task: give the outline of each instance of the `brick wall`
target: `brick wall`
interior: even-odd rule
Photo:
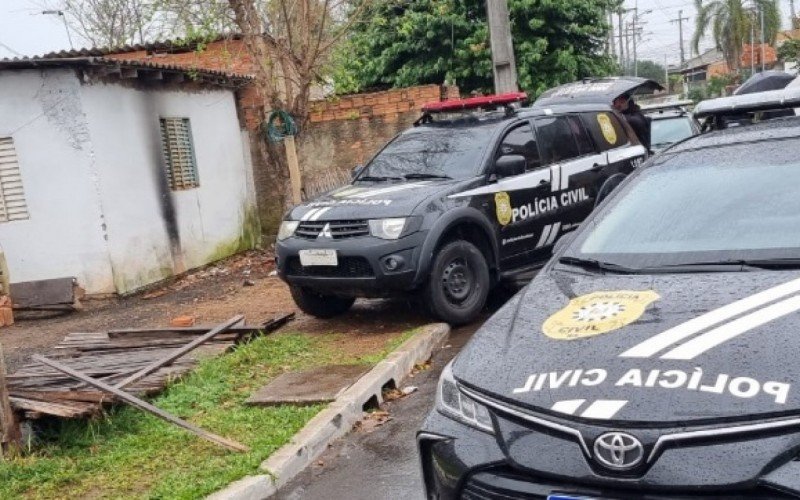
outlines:
[[[424,104],[450,98],[458,98],[458,88],[453,86],[426,85],[417,87],[354,95],[312,102],[308,120],[299,140],[299,158],[305,179],[314,182],[332,169],[350,171],[354,166],[363,164],[367,161],[394,136],[413,125],[414,121],[420,117],[421,109]]]
[[[143,50],[105,55],[109,58],[124,60],[146,61],[163,64],[171,64],[189,68],[225,71],[242,74],[251,74],[253,67],[252,61],[243,41],[239,39],[222,39],[204,45],[201,50],[190,45],[184,48],[176,47],[169,51],[163,51],[155,50],[151,52]]]

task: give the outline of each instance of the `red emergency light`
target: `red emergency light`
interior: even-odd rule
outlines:
[[[527,94],[524,92],[513,92],[496,95],[482,96],[463,99],[452,99],[444,101],[425,104],[422,108],[423,113],[434,113],[453,112],[465,110],[485,108],[492,106],[499,106],[506,105],[527,100]]]

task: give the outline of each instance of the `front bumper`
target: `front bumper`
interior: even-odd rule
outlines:
[[[434,409],[428,417],[417,437],[427,499],[524,499],[547,499],[551,493],[591,498],[664,500],[669,499],[775,499],[800,498],[800,462],[793,460],[800,440],[799,433],[755,436],[722,442],[696,442],[665,450],[654,464],[644,473],[636,477],[615,476],[611,473],[599,472],[584,455],[575,441],[567,437],[525,428],[518,422],[512,422],[493,414],[496,430],[501,429],[502,438],[471,428],[444,416]],[[508,451],[520,446],[526,451],[522,453]],[[791,449],[790,455],[780,451]]]
[[[428,231],[418,231],[397,240],[385,240],[369,236],[364,236],[341,240],[321,239],[312,240],[295,237],[291,237],[276,244],[276,264],[279,277],[291,285],[308,287],[318,291],[339,295],[373,297],[386,297],[413,290],[421,284],[421,273],[418,272],[421,259],[421,249]],[[336,250],[339,262],[338,266],[322,266],[304,267],[300,265],[299,251],[307,249],[331,249]],[[391,272],[386,266],[385,260],[392,256],[399,257],[403,266]]]

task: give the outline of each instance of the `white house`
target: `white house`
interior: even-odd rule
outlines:
[[[171,66],[89,57],[57,59],[0,60],[0,242],[12,282],[74,276],[89,294],[125,293],[253,246],[259,233],[247,136],[240,123],[235,102],[235,89],[248,81],[246,76],[209,71],[192,71]]]

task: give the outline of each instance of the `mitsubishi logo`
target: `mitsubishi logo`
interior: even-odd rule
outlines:
[[[644,455],[644,449],[642,443],[636,438],[628,434],[620,432],[609,432],[601,435],[594,441],[594,451],[595,459],[602,465],[608,468],[621,471],[631,469],[640,463]]]
[[[318,238],[325,238],[332,239],[333,237],[330,228],[330,224],[326,223],[321,231],[318,236]]]

